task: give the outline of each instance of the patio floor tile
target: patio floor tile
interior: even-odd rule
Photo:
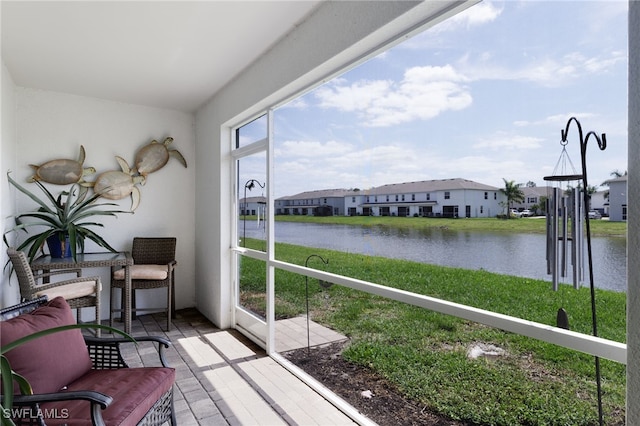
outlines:
[[[169,338],[173,345],[166,353],[166,357],[176,370],[176,385],[174,389],[175,406],[177,422],[180,426],[203,425],[351,425],[356,424],[353,420],[273,359],[267,356],[265,351],[235,330],[219,330],[194,309],[179,310],[171,331],[167,333],[161,330],[166,322],[164,314],[156,314],[140,316],[132,322],[132,336],[157,335]],[[281,352],[342,340],[347,338],[310,320],[308,343],[306,316],[276,322],[276,349]],[[127,345],[124,356],[130,366],[159,365],[156,351],[144,345]]]

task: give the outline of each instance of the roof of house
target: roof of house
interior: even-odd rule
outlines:
[[[470,189],[474,190],[497,191],[499,188],[469,180],[460,178],[445,179],[422,181],[400,183],[394,184],[389,184],[361,191],[362,194],[369,195],[391,194],[414,193],[449,190],[461,190]]]
[[[327,198],[338,198],[347,196],[364,195],[399,194],[429,192],[447,190],[462,190],[467,189],[489,191],[497,191],[499,188],[469,180],[460,178],[445,179],[389,184],[362,190],[344,189],[328,189],[302,192],[298,194],[278,198],[278,200],[291,200],[304,199]]]
[[[278,200],[292,200],[305,199],[328,198],[341,198],[349,195],[354,192],[353,190],[343,189],[324,189],[322,190],[306,191],[295,195],[279,197]]]
[[[628,175],[624,175],[622,176],[610,179],[604,182],[606,184],[608,184],[618,182],[627,182],[628,180]]]
[[[255,196],[253,197],[242,198],[238,201],[241,203],[266,203],[266,197],[264,196]]]
[[[544,186],[528,187],[525,186],[520,188],[522,191],[525,197],[528,197],[533,195],[540,196],[547,196],[548,193],[550,193],[552,187],[548,186]]]

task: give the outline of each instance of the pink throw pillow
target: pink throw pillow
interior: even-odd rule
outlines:
[[[5,354],[8,359],[13,370],[26,378],[32,386],[34,394],[56,392],[71,383],[91,370],[92,363],[80,329],[73,329],[44,336],[28,342],[13,349]],[[27,335],[50,328],[76,323],[71,310],[65,299],[61,297],[57,297],[44,305],[29,313],[4,321],[0,321],[0,345],[5,345]],[[17,385],[14,385],[14,393],[18,392]]]

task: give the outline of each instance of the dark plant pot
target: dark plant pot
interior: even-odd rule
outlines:
[[[51,257],[54,258],[67,258],[72,256],[71,249],[68,235],[64,240],[60,240],[59,235],[53,235],[47,238],[47,243]]]

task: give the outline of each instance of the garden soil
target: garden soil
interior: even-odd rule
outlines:
[[[341,354],[348,341],[343,341],[317,347],[300,349],[281,354],[317,380],[374,422],[382,426],[410,425],[439,426],[459,426],[470,424],[454,421],[431,412],[416,402],[405,397],[390,383],[367,368],[346,361]]]

